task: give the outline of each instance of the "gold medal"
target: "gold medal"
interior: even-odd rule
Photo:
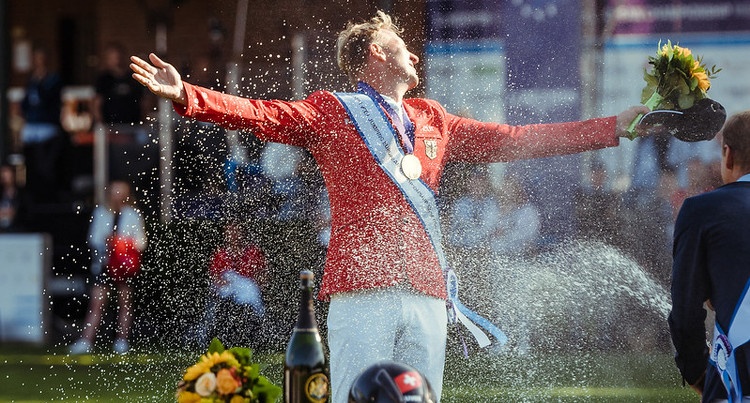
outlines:
[[[422,170],[422,166],[420,161],[415,155],[411,154],[406,154],[402,159],[400,165],[402,172],[408,179],[413,180],[417,179],[420,177]]]

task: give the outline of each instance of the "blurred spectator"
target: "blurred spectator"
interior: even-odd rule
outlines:
[[[491,248],[500,217],[500,206],[493,193],[488,171],[485,165],[476,165],[468,169],[466,181],[467,189],[455,202],[450,214],[447,237],[449,249],[455,261],[453,265],[463,284],[467,284],[462,289],[462,300],[482,312],[487,312],[490,308],[491,304],[489,291],[492,284],[489,280],[493,267],[491,260]]]
[[[24,226],[23,221],[23,210],[26,205],[23,199],[23,191],[17,186],[15,169],[10,165],[2,165],[0,168],[0,232],[9,232],[22,230]]]
[[[89,230],[88,243],[92,253],[92,260],[90,268],[91,281],[93,285],[90,295],[89,311],[85,319],[83,332],[80,339],[69,347],[70,354],[80,354],[92,351],[107,300],[114,287],[118,293],[118,329],[113,348],[116,353],[124,354],[129,351],[128,337],[132,322],[132,281],[140,271],[139,255],[146,247],[145,223],[135,205],[129,184],[123,181],[112,181],[109,186],[107,204],[98,206],[94,210]],[[121,257],[130,258],[119,264]]]
[[[140,125],[143,113],[143,87],[132,79],[128,65],[127,53],[122,45],[117,43],[110,43],[105,48],[103,54],[102,69],[95,83],[95,94],[93,115],[95,123],[102,123],[115,129],[125,129],[131,124]]]
[[[540,213],[537,207],[529,201],[529,197],[520,180],[512,175],[505,175],[502,187],[499,193],[499,201],[500,209],[496,225],[491,238],[491,247],[493,254],[505,257],[516,257],[532,255],[536,251],[541,231],[541,220]]]
[[[227,158],[226,130],[215,124],[203,122],[192,119],[179,121],[178,129],[180,134],[176,139],[176,145],[173,163],[175,176],[175,194],[194,200],[204,196],[206,186],[216,189],[225,186],[223,179],[215,176],[216,172],[221,172],[223,163]],[[201,55],[192,60],[186,67],[189,72],[188,77],[203,86],[214,89],[223,89],[222,71],[217,67],[218,63],[207,56]],[[210,181],[220,181],[217,183],[207,183]]]
[[[576,220],[577,232],[581,238],[601,241],[616,246],[621,242],[621,216],[622,199],[620,195],[607,188],[607,174],[605,166],[601,160],[595,159],[591,165],[590,172],[590,184],[581,187],[576,197]]]
[[[660,190],[662,197],[669,201],[671,210],[671,219],[667,228],[667,233],[670,247],[673,234],[674,220],[676,220],[678,213],[685,199],[707,192],[714,190],[722,185],[720,169],[720,164],[714,161],[707,161],[697,156],[688,159],[686,172],[687,176],[687,186],[680,186],[676,177],[673,186],[669,186],[670,182],[663,184]]]
[[[497,220],[500,214],[500,207],[492,192],[492,188],[486,166],[475,166],[471,170],[466,181],[467,188],[465,192],[456,199],[451,212],[448,239],[450,245],[466,250],[469,255],[476,256],[479,250],[488,248],[497,225]]]
[[[266,283],[267,271],[267,263],[265,255],[259,246],[248,238],[244,226],[237,221],[230,220],[224,226],[224,243],[214,251],[209,267],[210,287],[210,294],[204,322],[208,333],[203,341],[207,342],[213,336],[219,337],[222,341],[231,345],[243,345],[252,341],[253,327],[248,322],[257,326],[265,316],[265,309],[262,289]]]
[[[21,103],[21,109],[24,121],[24,125],[21,131],[21,136],[26,166],[26,187],[32,200],[36,202],[52,202],[56,201],[59,182],[59,163],[61,159],[64,142],[61,126],[62,82],[58,74],[50,70],[47,50],[38,47],[33,53],[31,74],[27,82],[24,98]]]

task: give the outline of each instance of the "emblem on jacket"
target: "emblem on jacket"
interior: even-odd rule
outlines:
[[[434,159],[437,157],[437,153],[438,149],[437,140],[431,139],[426,139],[424,140],[425,146],[425,152],[426,156],[430,159]]]

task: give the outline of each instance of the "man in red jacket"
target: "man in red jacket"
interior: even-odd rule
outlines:
[[[175,110],[182,115],[228,128],[249,130],[261,140],[284,143],[307,148],[316,159],[327,186],[331,208],[332,230],[319,299],[331,300],[328,319],[332,396],[333,403],[346,402],[348,389],[358,372],[383,359],[397,360],[413,366],[427,376],[439,399],[442,388],[447,322],[445,300],[461,307],[453,292],[456,286],[446,287],[446,279],[455,280],[445,262],[434,199],[445,164],[452,161],[482,163],[561,155],[618,145],[629,123],[648,108],[635,106],[617,116],[569,123],[516,126],[480,122],[450,114],[435,100],[403,97],[420,82],[415,68],[419,57],[409,52],[399,35],[400,31],[388,15],[380,12],[364,23],[350,23],[338,38],[338,64],[357,87],[357,93],[316,92],[301,101],[257,100],[226,95],[183,82],[174,67],[150,53],[149,63],[135,56],[131,58],[134,78],[159,96],[172,100]],[[451,309],[450,313],[463,321],[461,310]]]

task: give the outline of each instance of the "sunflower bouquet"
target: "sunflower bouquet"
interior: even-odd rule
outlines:
[[[281,388],[271,382],[265,377],[260,374],[260,365],[252,362],[252,349],[236,347],[229,349],[225,349],[223,344],[215,337],[210,344],[207,352],[201,356],[197,363],[187,369],[182,379],[178,384],[176,396],[178,403],[268,403],[275,402],[281,394]]]
[[[682,110],[690,108],[698,101],[707,97],[706,93],[711,88],[711,81],[721,69],[717,69],[715,65],[709,68],[703,63],[702,57],[693,55],[690,49],[673,44],[669,41],[662,45],[660,40],[656,56],[649,56],[648,59],[651,69],[644,72],[644,79],[646,83],[641,95],[641,103],[651,109]],[[635,128],[640,118],[639,116],[629,127],[629,131],[634,138]]]

